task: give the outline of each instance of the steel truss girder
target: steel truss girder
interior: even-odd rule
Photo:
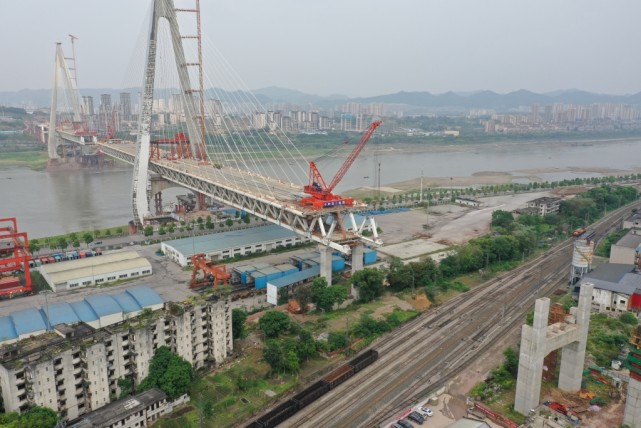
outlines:
[[[158,174],[165,179],[197,192],[202,193],[228,205],[286,228],[315,241],[347,254],[351,254],[351,245],[359,241],[363,241],[375,245],[381,244],[376,231],[376,226],[372,217],[365,217],[359,224],[351,211],[343,208],[340,210],[302,211],[272,200],[264,199],[238,189],[226,186],[192,175],[173,167],[149,161],[149,171]],[[106,154],[132,165],[135,160],[133,156],[105,145],[101,145],[101,150]],[[368,224],[372,228],[373,239],[365,238],[362,233]],[[342,230],[337,230],[339,225],[343,225]],[[331,216],[333,221],[328,221]]]

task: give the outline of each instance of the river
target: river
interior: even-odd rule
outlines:
[[[465,147],[452,151],[408,153],[377,147],[358,158],[336,190],[340,191],[365,186],[376,186],[377,165],[381,162],[381,185],[418,178],[422,173],[427,177],[465,177],[481,171],[491,171],[512,173],[515,181],[523,182],[528,174],[521,170],[559,168],[559,171],[535,174],[543,180],[552,180],[599,175],[598,171],[605,169],[637,170],[640,165],[636,150],[641,148],[641,141],[619,141],[615,142],[599,142],[589,145],[553,144],[549,143],[489,144],[480,147]],[[0,169],[0,217],[17,217],[20,229],[34,238],[82,230],[102,229],[127,224],[131,217],[131,169],[116,168],[99,170],[76,170],[51,172],[35,171],[25,168],[6,167]],[[324,177],[331,177],[341,162],[335,159],[329,164],[318,163]],[[166,202],[187,191],[171,188],[163,197]]]

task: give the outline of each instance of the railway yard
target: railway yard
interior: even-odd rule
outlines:
[[[421,399],[445,385],[465,367],[470,364],[504,335],[521,325],[536,298],[546,296],[567,283],[566,272],[570,262],[572,241],[567,240],[516,269],[457,297],[408,323],[400,330],[381,339],[371,346],[378,351],[379,358],[366,372],[353,377],[309,405],[284,422],[283,427],[323,426],[327,427],[386,426]],[[620,223],[623,214],[629,212],[630,206],[613,212],[593,226],[599,237]]]

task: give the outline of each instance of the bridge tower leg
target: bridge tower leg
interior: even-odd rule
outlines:
[[[319,244],[318,249],[320,253],[320,276],[327,280],[328,285],[332,285],[332,248],[323,244]]]
[[[364,253],[364,248],[363,244],[359,242],[352,247],[351,264],[351,271],[352,275],[356,272],[363,269],[363,265],[364,263],[363,259]],[[359,293],[357,287],[356,289],[352,284],[351,288],[350,293],[355,299],[359,299]]]
[[[584,284],[581,288],[578,305],[576,309],[572,308],[575,313],[577,327],[579,331],[579,340],[571,343],[562,348],[562,352],[559,376],[558,387],[563,390],[571,392],[579,392],[581,385],[583,368],[585,357],[589,325],[591,309],[591,298],[593,285],[589,284]]]
[[[48,154],[50,163],[57,163],[59,159],[57,152],[57,136],[56,132],[57,122],[57,93],[59,74],[58,51],[62,51],[61,43],[56,43],[56,56],[54,62],[54,67],[50,113],[48,140]]]
[[[150,202],[151,197],[148,168],[151,149],[150,144],[150,132],[155,76],[156,54],[158,39],[158,22],[162,17],[167,21],[171,36],[171,40],[185,109],[189,112],[197,112],[194,91],[191,87],[184,50],[182,42],[183,38],[180,33],[176,13],[176,9],[173,0],[155,0],[150,24],[147,55],[144,79],[141,114],[139,120],[138,147],[134,164],[134,170],[132,188],[132,199],[134,219],[139,224],[144,223],[144,218],[151,213]],[[193,147],[201,147],[203,135],[194,117],[190,113],[186,117],[189,140]]]
[[[163,212],[162,207],[162,192],[158,192],[154,194],[154,202],[155,214],[158,215],[162,215]]]

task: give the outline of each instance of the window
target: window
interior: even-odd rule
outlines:
[[[123,274],[119,275],[119,278],[126,278],[129,276],[126,274]]]
[[[134,276],[136,276],[140,274],[137,272],[133,272],[129,275],[133,277]]]
[[[82,285],[90,285],[91,283],[91,281],[83,281]]]
[[[106,279],[109,281],[111,281],[116,279],[116,276],[111,276]]]
[[[94,282],[99,283],[104,282],[104,278],[99,278]]]

